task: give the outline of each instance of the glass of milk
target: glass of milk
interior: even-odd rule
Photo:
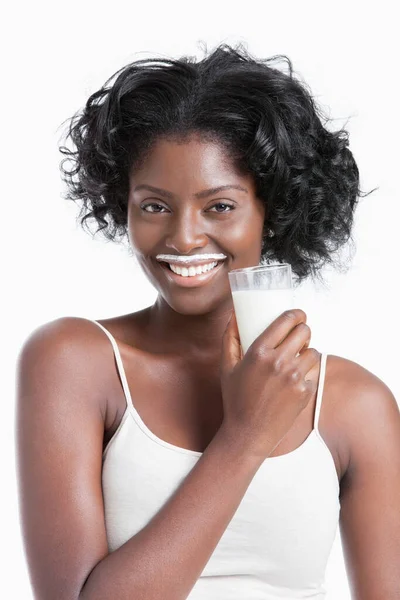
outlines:
[[[233,300],[234,307],[243,354],[245,354],[251,344],[280,314],[289,309],[294,308],[294,292],[292,284],[292,273],[290,263],[276,263],[268,265],[257,266],[231,270],[228,274]]]

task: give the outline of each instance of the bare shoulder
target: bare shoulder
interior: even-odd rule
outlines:
[[[93,568],[108,553],[101,482],[102,466],[102,452],[108,396],[108,384],[113,361],[111,344],[99,327],[86,318],[64,317],[40,325],[30,333],[20,350],[17,363],[15,432],[19,504],[25,549],[35,598],[75,598]]]
[[[37,372],[42,377],[46,371],[46,380],[53,388],[57,388],[57,379],[61,372],[67,372],[69,377],[77,379],[84,377],[89,381],[92,391],[91,397],[97,401],[105,422],[109,419],[110,408],[107,401],[110,395],[108,391],[112,389],[113,362],[112,357],[113,351],[109,341],[97,325],[90,320],[85,318],[65,316],[41,324],[29,333],[20,349],[17,360],[18,376],[20,380],[26,377],[32,377],[32,373]]]
[[[336,373],[336,379],[332,384],[335,388],[338,409],[335,416],[348,454],[348,466],[340,485],[340,530],[346,569],[349,581],[352,597],[370,599],[384,598],[389,600],[397,598],[400,587],[400,573],[398,566],[400,551],[400,513],[399,509],[400,487],[400,412],[398,402],[388,385],[373,373],[359,364],[340,357],[331,357],[332,372]]]
[[[98,357],[102,355],[104,349],[108,347],[104,334],[97,325],[87,318],[64,316],[41,324],[29,333],[20,349],[19,358],[27,354],[34,352],[46,353],[50,356],[57,352],[61,352],[65,359],[72,356],[77,356],[83,360],[89,368],[93,361],[98,368]]]
[[[97,325],[90,320],[82,317],[70,316],[64,316],[41,324],[31,331],[25,340],[22,350],[29,345],[41,343],[46,346],[49,344],[63,344],[72,342],[81,345],[83,341],[90,344],[96,343],[103,337]]]
[[[343,475],[348,479],[360,463],[368,457],[366,445],[370,448],[375,439],[377,453],[379,450],[380,440],[391,428],[392,440],[397,436],[400,440],[400,415],[398,403],[388,385],[376,375],[355,361],[337,355],[329,355],[327,365],[327,375],[329,372],[329,394],[332,410],[331,414],[338,437],[338,445],[343,461],[346,465]]]

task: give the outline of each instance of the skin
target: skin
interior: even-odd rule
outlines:
[[[165,140],[159,141],[143,167],[131,175],[128,211],[129,242],[144,272],[159,294],[154,306],[150,308],[147,325],[149,338],[164,351],[189,354],[200,359],[217,357],[220,353],[221,339],[233,307],[227,274],[228,269],[257,265],[260,259],[262,231],[265,214],[265,208],[261,200],[256,197],[252,177],[238,176],[233,170],[220,146],[199,141],[195,139],[184,144],[174,143]],[[201,288],[182,288],[168,281],[154,257],[159,253],[184,255],[208,253],[223,253],[228,257],[224,264],[224,275],[213,280],[213,285]],[[212,194],[207,198],[193,199],[193,195],[198,191],[229,184],[242,186],[246,191],[231,189]],[[172,192],[175,198],[167,200],[161,196],[143,189],[136,191],[137,186],[147,184]],[[145,210],[158,212],[145,212],[140,207],[151,202],[161,206],[147,206]],[[234,210],[225,206],[214,206],[218,202],[234,205]]]
[[[233,308],[227,270],[259,264],[265,208],[255,194],[252,178],[235,172],[221,146],[193,137],[183,141],[160,139],[139,169],[131,173],[128,212],[129,241],[143,271],[159,293],[154,305],[137,312],[99,321],[116,338],[136,408],[148,428],[160,438],[183,448],[204,451],[215,435],[223,418],[219,373],[221,340]],[[115,432],[127,407],[108,338],[96,325],[85,319],[65,317],[39,327],[26,342],[19,358],[17,422],[22,521],[33,582],[37,590],[53,590],[47,597],[61,597],[59,581],[68,581],[70,588],[62,598],[74,598],[90,570],[108,554],[100,481],[102,451]],[[332,455],[340,487],[340,526],[345,561],[353,600],[399,600],[400,583],[400,412],[392,392],[380,379],[355,362],[329,354],[318,429]],[[159,253],[193,254],[213,252],[227,254],[227,261],[211,285],[189,289],[171,284],[154,258]],[[271,455],[287,454],[301,445],[313,429],[315,396]],[[196,201],[193,196],[199,191],[230,183],[247,188],[247,193],[231,189]],[[168,199],[147,190],[135,191],[136,186],[145,184],[165,190],[174,195]],[[63,551],[59,557],[49,540],[57,540]],[[319,377],[319,364],[308,373],[308,379]],[[150,207],[147,214],[139,207],[153,203],[165,208]],[[220,202],[235,205],[235,210],[215,206]],[[44,434],[47,444],[39,443]]]
[[[231,269],[257,265],[260,260],[265,209],[263,202],[256,196],[253,178],[236,173],[221,146],[203,141],[195,136],[183,143],[160,139],[141,168],[131,173],[128,212],[128,229],[130,245],[144,273],[159,293],[154,305],[135,314],[100,322],[116,334],[118,340],[127,342],[128,350],[135,346],[136,357],[130,355],[127,360],[140,366],[135,377],[136,401],[156,434],[176,440],[176,445],[203,451],[221,424],[223,416],[219,369],[222,337],[233,309],[233,304],[227,273]],[[170,281],[155,258],[159,253],[180,254],[222,253],[227,256],[221,273],[207,286],[196,288],[182,288]],[[311,406],[297,422],[290,437],[284,439],[274,452],[273,456],[300,444],[312,429],[313,411]],[[230,184],[238,186],[246,191],[232,189],[212,194],[208,198],[194,199],[195,192]],[[120,396],[117,415],[105,439],[106,444],[118,426],[125,409],[125,398]],[[145,185],[173,194],[173,198],[166,199],[163,194],[137,187]],[[308,379],[319,378],[318,365],[309,372]],[[150,408],[146,399],[150,392],[151,398],[160,398]],[[337,457],[337,472],[342,469]],[[156,358],[154,365],[149,355]]]

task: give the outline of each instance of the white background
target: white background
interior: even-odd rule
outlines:
[[[138,310],[153,302],[157,294],[124,248],[90,236],[76,226],[77,206],[61,198],[64,189],[59,173],[58,141],[61,133],[60,124],[82,106],[88,96],[100,87],[111,74],[131,60],[152,56],[178,57],[184,54],[204,56],[198,42],[205,41],[209,49],[223,41],[233,44],[244,40],[250,52],[261,57],[287,53],[296,72],[309,84],[316,99],[334,120],[330,127],[339,129],[345,122],[350,135],[350,147],[357,161],[364,191],[380,187],[358,205],[354,234],[357,250],[347,274],[325,271],[328,290],[307,284],[297,291],[297,305],[305,310],[313,333],[312,346],[354,360],[380,377],[400,399],[398,372],[399,304],[398,280],[399,251],[396,237],[400,215],[398,199],[398,58],[398,36],[393,3],[334,2],[248,2],[238,4],[205,0],[200,3],[159,2],[155,3],[81,1],[17,3],[7,10],[2,43],[2,196],[3,316],[2,323],[3,371],[1,458],[2,487],[0,512],[2,537],[0,564],[7,567],[1,578],[3,597],[32,599],[20,535],[14,463],[15,362],[19,349],[31,331],[42,323],[67,315],[100,319]],[[328,600],[348,600],[350,596],[338,533],[327,569]]]

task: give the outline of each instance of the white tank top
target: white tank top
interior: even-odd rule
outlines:
[[[187,598],[191,600],[285,600],[310,599],[321,600],[326,598],[325,571],[337,530],[340,508],[339,494],[340,488],[334,461],[330,451],[319,432],[318,425],[325,376],[327,355],[322,352],[313,430],[299,447],[284,455],[266,458],[256,473],[219,542]],[[201,457],[201,452],[178,447],[157,437],[143,422],[133,404],[118,346],[113,336],[98,321],[93,321],[102,329],[111,341],[127,404],[122,420],[103,452],[102,479],[106,529],[109,551],[114,551],[145,527],[172,495]]]

